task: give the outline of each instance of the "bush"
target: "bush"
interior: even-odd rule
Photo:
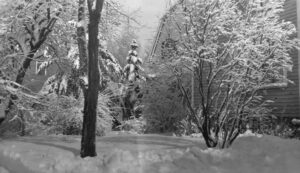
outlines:
[[[48,107],[43,106],[39,107],[37,111],[28,118],[27,116],[26,128],[27,134],[42,134],[40,133],[49,134],[53,134],[76,135],[80,135],[81,133],[83,118],[83,113],[82,113],[84,101],[82,97],[77,100],[71,97],[59,96],[52,94],[46,97],[50,106]],[[111,116],[111,110],[109,106],[110,100],[109,96],[104,94],[99,94],[97,124],[96,135],[101,136],[105,135],[107,132],[111,131],[113,118]]]
[[[146,121],[146,132],[162,133],[171,132],[175,132],[183,131],[184,126],[182,124],[183,120],[186,119],[187,115],[186,109],[184,107],[184,101],[179,92],[175,78],[173,78],[167,75],[160,75],[148,80],[147,85],[144,89],[144,96],[143,100],[144,108],[143,114]],[[160,74],[165,74],[164,72]]]
[[[299,126],[292,123],[292,117],[284,117],[268,116],[267,116],[259,118],[251,119],[249,128],[250,128],[252,132],[257,133],[271,135],[277,136],[283,138],[299,138],[300,134],[299,133]]]
[[[178,128],[181,120],[185,117],[185,114],[181,105],[175,102],[173,102],[169,100],[165,100],[164,103],[158,102],[159,103],[154,103],[148,106],[145,111],[145,115],[147,118],[147,131],[150,132],[162,132],[160,133],[167,132],[174,132],[179,130]]]
[[[174,69],[173,72],[181,80],[181,71],[188,70],[194,72],[196,92],[199,94],[199,101],[193,105],[189,103],[188,109],[192,116],[194,122],[203,135],[207,147],[214,147],[225,148],[230,147],[237,138],[244,130],[247,118],[257,116],[257,114],[266,115],[265,113],[269,111],[268,106],[269,101],[265,100],[260,92],[262,88],[277,86],[273,84],[284,80],[288,83],[293,83],[282,71],[282,69],[292,70],[292,58],[290,52],[295,49],[299,48],[298,40],[293,36],[297,30],[291,22],[282,21],[280,17],[280,12],[283,11],[284,1],[279,1],[273,0],[263,3],[264,8],[261,7],[261,1],[220,1],[208,0],[206,1],[193,1],[189,3],[179,3],[178,8],[182,13],[170,13],[170,17],[166,16],[166,21],[170,20],[170,28],[167,29],[170,35],[179,35],[175,47],[176,48],[175,55],[169,58],[169,66]],[[186,95],[185,88],[180,87],[184,95]],[[190,96],[184,96],[188,101]],[[171,25],[175,23],[179,25]]]
[[[145,120],[141,117],[137,118],[131,117],[133,118],[126,121],[125,121],[118,127],[122,130],[129,131],[136,133],[141,134],[145,133],[146,129],[146,124]]]

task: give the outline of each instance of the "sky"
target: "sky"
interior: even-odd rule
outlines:
[[[124,9],[125,12],[129,12],[129,13],[138,9],[139,9],[138,13],[137,14],[137,19],[142,25],[138,34],[139,38],[139,40],[141,43],[141,50],[140,50],[142,53],[146,45],[151,45],[155,35],[159,22],[160,19],[170,6],[170,0],[119,0],[119,2],[123,5]]]

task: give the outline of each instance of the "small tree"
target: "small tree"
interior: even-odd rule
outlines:
[[[179,15],[179,21],[174,21],[179,34],[178,49],[177,56],[173,57],[170,65],[172,66],[180,84],[180,69],[187,69],[194,73],[196,89],[200,96],[200,101],[195,103],[193,106],[191,101],[188,107],[194,122],[202,133],[208,147],[218,147],[222,148],[229,147],[242,131],[245,120],[253,115],[262,116],[268,112],[265,106],[265,102],[259,92],[262,87],[269,85],[275,81],[283,81],[287,83],[292,83],[282,72],[284,70],[290,70],[292,66],[292,60],[289,52],[297,48],[297,40],[293,39],[293,34],[295,34],[295,27],[291,22],[281,21],[279,15],[283,10],[283,6],[284,0],[272,0],[268,1],[254,0],[249,1],[221,0],[193,0],[181,4],[182,11]],[[188,98],[185,88],[181,87],[182,93]]]
[[[138,98],[139,98],[143,95],[140,94],[140,88],[136,80],[141,78],[141,77],[138,70],[142,70],[141,66],[142,62],[141,58],[138,57],[137,51],[138,45],[134,39],[131,44],[131,50],[129,51],[128,56],[126,59],[127,60],[127,64],[124,68],[125,78],[126,82],[128,82],[128,86],[127,86],[125,95],[124,100],[123,120],[129,118],[135,114],[134,108]]]

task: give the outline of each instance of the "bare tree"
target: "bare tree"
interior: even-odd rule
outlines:
[[[291,22],[281,21],[279,15],[282,10],[284,1],[269,1],[262,4],[261,1],[249,1],[205,0],[197,1],[195,0],[188,3],[182,3],[182,21],[176,21],[176,27],[179,32],[178,51],[178,56],[173,57],[170,65],[174,65],[174,72],[178,77],[178,84],[182,84],[180,77],[182,69],[191,71],[194,75],[196,88],[199,95],[199,101],[193,105],[192,102],[188,102],[188,108],[195,124],[203,136],[208,147],[215,147],[226,148],[230,146],[242,131],[249,118],[266,115],[269,111],[266,106],[266,101],[259,92],[264,87],[279,85],[282,80],[287,85],[290,81],[282,71],[291,69],[292,61],[289,52],[298,47],[297,40],[291,37],[295,32],[295,27]],[[184,87],[180,86],[182,92],[188,100],[188,95]]]

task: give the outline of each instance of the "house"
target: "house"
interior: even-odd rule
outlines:
[[[293,61],[293,69],[289,72],[285,72],[288,78],[294,82],[294,84],[282,83],[275,85],[271,85],[261,90],[265,98],[275,102],[270,104],[273,110],[273,114],[280,117],[300,117],[300,82],[299,78],[300,74],[300,66],[299,62],[300,58],[300,51],[294,50],[291,54]],[[150,60],[154,60],[166,57],[164,51],[167,47],[167,49],[171,49],[178,39],[178,35],[172,29],[172,25],[171,20],[168,13],[174,13],[179,8],[174,5],[161,19],[153,44],[152,49],[150,55]],[[300,0],[286,0],[284,6],[284,10],[281,14],[281,18],[287,21],[290,21],[296,26],[298,34],[294,36],[300,38]],[[191,74],[192,103],[198,103],[200,100],[200,94],[196,92],[198,91],[195,84],[195,80]]]

